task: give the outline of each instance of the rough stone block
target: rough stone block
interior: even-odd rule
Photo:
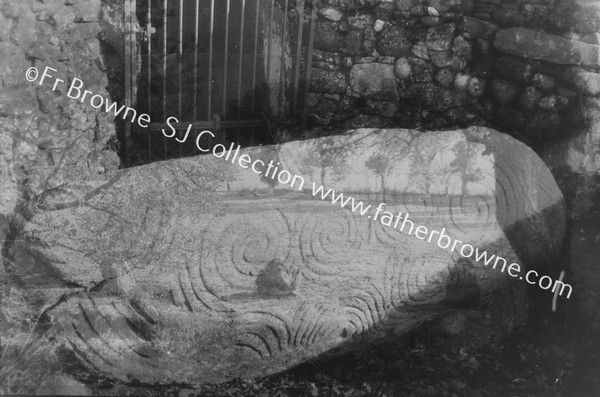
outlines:
[[[350,73],[350,91],[352,95],[384,100],[398,100],[397,79],[394,70],[394,65],[377,63],[368,63],[364,64],[358,64],[353,66]]]
[[[564,75],[564,78],[575,86],[575,88],[584,94],[594,96],[600,95],[600,74],[598,73],[590,72],[578,67],[568,68]]]
[[[466,16],[462,18],[460,25],[460,29],[471,38],[476,38],[491,39],[494,35],[498,29],[498,26],[494,23],[469,16]]]
[[[599,66],[600,46],[545,33],[524,28],[511,28],[499,30],[495,37],[494,46],[500,51],[526,58],[535,59],[557,64],[595,66]]]
[[[451,49],[454,37],[454,33],[456,28],[456,25],[452,23],[446,24],[429,28],[427,32],[426,46],[429,50],[438,51],[446,51]]]
[[[338,94],[345,94],[347,87],[347,80],[345,72],[319,69],[313,69],[311,75],[311,90],[315,92],[320,92]]]
[[[403,28],[398,26],[394,26],[384,31],[377,47],[377,51],[382,55],[392,56],[397,57],[406,54],[410,49],[412,44],[408,38],[408,32]]]

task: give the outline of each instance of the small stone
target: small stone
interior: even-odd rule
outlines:
[[[497,103],[501,104],[505,104],[511,102],[516,96],[518,92],[517,86],[511,82],[507,80],[499,79],[494,79],[491,84],[491,96],[493,100]]]
[[[461,73],[457,73],[454,80],[454,87],[459,91],[466,91],[468,86],[468,83],[471,77],[469,75]]]
[[[555,79],[549,76],[544,74],[537,73],[533,76],[532,81],[533,85],[539,89],[545,91],[549,91],[555,88]]]
[[[413,45],[413,46],[411,50],[412,54],[420,58],[428,60],[429,58],[429,54],[426,46],[424,42],[420,41]]]
[[[495,33],[498,29],[497,25],[493,23],[469,16],[466,16],[462,18],[460,25],[460,30],[464,32],[467,37],[473,39],[478,38],[482,38],[487,40],[492,39]]]
[[[485,91],[486,84],[485,80],[481,79],[477,77],[472,77],[469,81],[467,87],[467,92],[474,97],[479,97],[483,95]]]
[[[560,110],[567,106],[570,101],[566,98],[561,96],[555,95],[545,97],[541,98],[538,104],[539,107],[546,110]]]
[[[564,33],[563,36],[564,37],[570,40],[581,40],[581,36],[578,34],[574,32],[569,31]]]
[[[393,26],[384,31],[378,43],[377,48],[378,53],[382,55],[398,57],[407,54],[411,48],[412,44],[408,38],[408,33],[404,28],[397,26]]]
[[[396,4],[399,10],[404,11],[410,11],[414,6],[419,4],[420,0],[396,0]]]
[[[394,69],[396,76],[400,79],[404,80],[409,78],[412,72],[412,67],[408,59],[404,57],[401,57],[396,61]]]
[[[436,26],[442,23],[442,22],[441,18],[437,16],[433,16],[429,15],[430,16],[425,16],[420,18],[421,23],[424,25],[429,27]]]
[[[436,9],[440,14],[450,11],[468,12],[474,9],[473,0],[428,0],[428,5]]]
[[[338,8],[334,7],[324,7],[319,10],[319,14],[325,18],[330,20],[333,21],[339,21],[343,18],[343,14]]]
[[[360,55],[363,49],[364,35],[363,31],[357,30],[351,30],[344,38],[344,44],[342,49],[341,47],[341,51],[351,55]]]
[[[428,82],[433,80],[433,69],[432,65],[428,62],[422,59],[418,58],[411,58],[409,61],[412,67],[412,80],[416,82]]]
[[[368,26],[364,31],[365,36],[365,40],[367,40],[376,41],[376,33],[372,26]]]
[[[536,87],[532,86],[527,86],[523,91],[519,99],[519,105],[526,109],[532,109],[536,107],[538,103],[542,96],[542,94]]]
[[[442,86],[445,87],[449,87],[454,81],[454,74],[450,69],[445,68],[438,70],[438,71],[435,76],[435,80]]]
[[[311,74],[311,91],[335,94],[345,94],[347,86],[346,73],[341,71],[333,71],[314,68]]]
[[[378,32],[382,31],[386,24],[386,22],[380,19],[377,19],[375,22],[373,27],[376,32]]]
[[[451,66],[453,62],[453,58],[450,50],[446,51],[436,51],[430,50],[429,55],[432,63],[437,67],[441,68]]]
[[[417,4],[419,5],[414,6],[410,11],[412,15],[419,16],[423,16],[428,15],[427,8],[426,6],[422,4]]]
[[[371,14],[367,13],[359,13],[349,17],[349,23],[352,28],[362,30],[368,27],[373,25],[375,21],[375,17]]]
[[[364,97],[376,99],[393,101],[398,100],[397,79],[394,69],[395,65],[375,63],[366,63],[362,64],[357,64],[353,66],[350,72],[350,82],[349,86],[350,94],[360,97]]]
[[[467,57],[471,56],[472,52],[472,44],[462,36],[456,36],[453,41],[452,48],[453,54],[463,57]]]
[[[427,31],[426,45],[429,50],[438,51],[446,51],[451,49],[455,31],[456,25],[452,23],[446,24],[429,28]]]
[[[598,33],[594,33],[592,34],[587,34],[582,37],[581,40],[587,43],[598,45],[600,44],[600,34]]]
[[[338,49],[342,43],[343,38],[336,28],[331,22],[321,20],[316,22],[316,32],[314,44],[315,48],[326,51],[334,51]]]

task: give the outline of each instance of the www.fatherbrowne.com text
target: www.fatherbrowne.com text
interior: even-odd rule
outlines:
[[[523,280],[532,285],[536,284],[544,290],[550,290],[561,297],[565,291],[567,299],[572,295],[572,286],[559,280],[555,280],[546,275],[539,277],[538,271],[530,270],[523,275],[521,265],[517,263],[510,263],[501,256],[490,254],[486,251],[467,243],[450,237],[443,227],[441,231],[430,230],[425,226],[416,224],[409,219],[410,214],[399,212],[395,214],[385,210],[386,203],[381,203],[373,210],[372,205],[356,200],[351,196],[347,196],[332,189],[325,190],[324,186],[319,186],[312,182],[312,195],[322,200],[330,200],[333,205],[337,204],[363,216],[399,231],[415,237],[420,240],[425,240],[429,243],[435,242],[439,248],[459,253],[463,258],[474,258],[476,262],[508,274],[512,278]],[[250,169],[257,174],[270,178],[300,191],[304,190],[305,181],[302,176],[292,174],[288,171],[280,168],[280,163],[275,164],[272,160],[267,163],[259,159],[253,159],[247,154],[239,155],[241,147],[232,143],[229,148],[221,144],[215,145],[211,150],[201,147],[200,142],[204,135],[216,136],[210,131],[206,130],[199,133],[196,138],[196,145],[200,151],[206,153],[211,152],[215,156],[229,162],[238,164],[241,168]],[[129,118],[132,123],[136,123],[141,127],[148,127],[151,118],[146,114],[138,115],[134,108],[122,106],[118,107],[116,102],[111,102],[106,98],[85,89],[82,79],[74,78],[70,83],[67,93],[68,98],[82,102],[88,101],[91,107],[104,110],[124,119]],[[57,72],[57,70],[46,66],[37,85],[41,86],[47,78],[53,80],[52,91],[66,83],[61,79],[53,77],[50,72]],[[161,129],[165,137],[172,138],[176,136],[176,129],[172,123],[179,123],[175,117],[170,117],[166,120],[171,132]],[[24,75],[29,82],[35,82],[40,75],[36,67],[30,67]],[[190,124],[183,139],[175,138],[180,143],[186,142],[191,128]]]

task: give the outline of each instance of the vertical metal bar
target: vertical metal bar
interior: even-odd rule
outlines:
[[[243,56],[244,35],[245,15],[245,0],[242,0],[241,11],[240,41],[238,73],[238,81],[237,104],[237,119],[240,119],[241,98],[242,92],[242,78]]]
[[[183,90],[182,85],[183,63],[183,0],[179,0],[179,37],[178,44],[179,60],[178,58],[179,69],[178,92],[179,96],[178,101],[179,109],[178,107],[179,119],[181,122],[183,118],[182,109],[182,103],[183,99],[182,96]],[[179,157],[182,157],[183,153],[183,145],[179,145]]]
[[[298,109],[299,93],[300,74],[302,51],[302,47],[304,24],[304,0],[300,0],[297,5],[298,15],[298,25],[299,23],[298,32],[295,64],[294,79],[293,98],[292,113],[292,117],[296,117]]]
[[[253,58],[252,87],[251,85],[252,92],[251,109],[252,117],[254,118],[256,90],[257,69],[258,47],[258,32],[259,26],[260,6],[261,0],[257,0],[256,3],[255,28],[254,43]]]
[[[306,69],[306,77],[304,87],[304,99],[303,103],[302,126],[302,130],[306,129],[307,114],[306,110],[306,106],[310,89],[311,75],[312,62],[314,49],[314,43],[315,31],[317,6],[313,1],[312,8],[308,48],[307,54]]]
[[[163,5],[164,9],[163,16],[163,27],[164,31],[163,38],[163,117],[166,121],[167,115],[166,107],[167,99],[167,42],[167,34],[168,28],[167,17],[168,5],[167,0],[164,0]],[[163,136],[164,157],[167,153],[167,138]]]
[[[267,63],[267,73],[266,77],[267,89],[269,91],[270,85],[271,64],[272,56],[271,58],[272,46],[272,33],[274,14],[274,0],[271,0],[271,4],[269,24],[268,35],[269,36],[268,40]],[[269,92],[268,96],[270,98]]]
[[[132,9],[134,0],[126,0],[124,5],[125,19],[125,30],[127,33],[125,36],[125,49],[124,53],[125,59],[124,58],[125,66],[124,70],[125,78],[125,92],[124,101],[126,106],[131,106],[132,84],[132,65],[133,59],[131,50],[132,48],[131,43],[134,37],[135,33],[133,30],[132,16],[133,12]],[[129,164],[131,160],[131,123],[125,122],[125,155],[127,163]]]
[[[285,116],[285,112],[283,108],[283,95],[285,84],[285,47],[287,31],[287,24],[288,20],[287,15],[287,11],[289,3],[289,0],[285,0],[285,3],[283,13],[283,33],[281,39],[281,55],[280,60],[281,64],[280,73],[280,82],[278,104],[278,110],[279,114]]]
[[[152,67],[151,69],[152,61],[151,39],[152,31],[152,0],[148,0],[146,14],[147,24],[146,28],[147,40],[147,88],[148,114],[151,114],[152,110],[152,95],[151,91],[152,77]],[[150,160],[152,151],[151,136],[151,130],[147,129],[148,153],[148,157]]]
[[[226,112],[227,91],[228,71],[228,62],[229,40],[229,31],[230,9],[230,0],[226,0],[226,15],[225,28],[224,67],[223,83],[222,92],[222,102],[221,115],[224,116]]]
[[[179,86],[179,110],[178,108],[179,113],[180,121],[183,116],[182,113],[182,84],[183,62],[183,0],[179,0],[179,36],[178,40],[179,66],[179,82],[178,80]]]
[[[199,1],[201,0],[196,0],[196,4],[195,11],[196,12],[195,19],[195,28],[194,51],[194,80],[193,103],[193,121],[197,121],[197,83],[198,61],[199,29]]]
[[[208,121],[212,121],[212,78],[213,56],[213,49],[214,27],[214,4],[215,0],[211,0],[210,11],[210,25],[209,48],[209,59],[208,82]]]

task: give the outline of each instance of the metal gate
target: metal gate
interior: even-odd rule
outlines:
[[[213,143],[231,141],[244,145],[272,142],[272,125],[284,123],[300,126],[305,124],[303,109],[310,79],[316,16],[316,9],[310,1],[298,0],[125,0],[125,11],[127,31],[125,47],[125,104],[150,115],[152,121],[148,129],[126,124],[125,135],[125,155],[127,164],[138,164],[155,160],[199,154],[193,134],[209,129],[218,137]],[[162,132],[168,117],[176,117],[179,123],[175,123],[180,138],[192,123],[192,139],[183,144],[164,137]]]

